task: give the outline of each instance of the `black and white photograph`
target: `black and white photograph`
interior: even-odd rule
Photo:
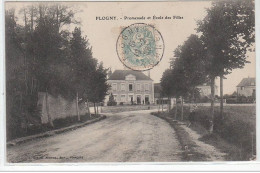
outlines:
[[[5,155],[5,164],[74,163],[165,163],[169,164],[180,163],[249,162],[256,162],[258,157],[256,127],[256,64],[255,23],[255,0],[237,0],[203,1],[167,1],[137,2],[125,1],[117,2],[71,1],[4,1],[4,10],[4,84]]]

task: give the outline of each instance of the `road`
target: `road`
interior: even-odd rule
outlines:
[[[181,161],[181,147],[177,139],[175,132],[166,121],[163,120],[150,114],[151,110],[143,110],[141,111],[136,111],[113,114],[108,114],[106,119],[103,120],[72,131],[45,138],[40,139],[15,146],[9,147],[7,150],[7,158],[8,162],[39,162],[43,163],[54,162],[154,162],[168,162]]]

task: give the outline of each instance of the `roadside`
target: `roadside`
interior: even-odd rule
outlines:
[[[151,113],[154,115],[160,118],[164,119],[173,127],[176,132],[176,134],[181,145],[183,150],[182,159],[185,161],[225,161],[225,156],[226,154],[220,151],[213,146],[205,143],[199,140],[202,136],[200,135],[191,129],[186,126],[186,123],[174,120],[174,119],[168,116],[164,113]]]
[[[23,137],[12,140],[7,142],[7,147],[13,146],[19,144],[34,140],[46,137],[52,136],[56,134],[58,134],[69,131],[74,130],[78,128],[86,126],[86,125],[94,123],[101,120],[105,119],[107,117],[104,115],[100,115],[95,117],[94,117],[91,119],[84,122],[79,122],[75,124],[61,128],[59,128],[55,130],[51,130],[41,133],[33,135]]]
[[[53,123],[54,126],[52,127],[48,124],[35,124],[29,128],[27,129],[26,133],[21,133],[19,137],[18,135],[16,138],[11,139],[7,141],[7,146],[11,146],[26,142],[32,140],[39,138],[41,138],[50,136],[70,130],[74,130],[75,129],[100,120],[105,118],[107,116],[103,116],[109,113],[128,112],[130,111],[145,110],[155,109],[159,106],[155,105],[126,105],[122,106],[114,106],[98,107],[98,111],[103,115],[96,114],[98,115],[93,114],[94,112],[94,107],[90,107],[91,116],[87,115],[80,115],[80,120],[79,122],[77,116],[70,116],[65,118],[59,119],[54,120]]]
[[[255,140],[256,121],[255,106],[249,105],[251,106],[237,106],[224,106],[224,120],[218,119],[219,112],[219,108],[220,107],[216,106],[215,111],[214,128],[214,132],[210,134],[209,132],[210,122],[210,107],[200,106],[197,108],[195,116],[194,121],[188,128],[185,124],[189,123],[189,107],[184,105],[183,112],[183,119],[181,122],[181,108],[178,109],[176,117],[178,121],[174,126],[174,128],[180,128],[182,137],[184,132],[189,134],[188,138],[195,139],[197,145],[201,142],[213,146],[221,152],[226,154],[224,157],[225,160],[232,161],[237,161],[254,160],[256,152],[256,138]],[[153,113],[157,116],[165,118],[175,118],[175,106],[169,113],[165,112],[161,112]]]
[[[7,161],[10,163],[66,163],[89,162],[178,162],[182,161],[182,150],[175,131],[167,122],[157,117],[151,115],[152,110],[141,110],[139,111],[125,112],[114,114],[107,114],[107,118],[105,120],[57,135],[42,139],[28,142],[7,148]]]

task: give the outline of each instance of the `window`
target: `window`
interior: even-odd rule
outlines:
[[[115,91],[117,90],[117,85],[118,84],[114,83],[112,85],[112,90]]]
[[[125,100],[126,96],[125,95],[121,95],[121,102],[125,102]]]
[[[128,95],[128,101],[132,103],[134,100],[133,95]]]
[[[145,104],[150,104],[149,99],[149,95],[145,95]]]
[[[140,91],[141,90],[141,86],[142,85],[138,84],[137,84],[136,88],[137,86],[137,91]]]
[[[129,84],[129,91],[133,91],[133,84]]]
[[[123,82],[121,85],[121,91],[125,91],[125,84]]]
[[[114,100],[117,101],[117,95],[112,95],[114,96]]]
[[[244,90],[244,88],[245,87],[241,86],[241,90]]]
[[[145,91],[149,91],[149,84],[145,84]]]

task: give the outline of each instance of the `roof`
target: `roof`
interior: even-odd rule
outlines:
[[[152,80],[151,78],[147,76],[143,73],[138,71],[128,70],[115,70],[112,74],[108,79],[109,80],[125,80],[125,77],[131,74],[132,76],[133,74],[136,78],[136,80]]]
[[[247,77],[249,78],[243,78],[241,82],[237,85],[237,87],[246,86],[255,86],[255,78],[251,78]]]

